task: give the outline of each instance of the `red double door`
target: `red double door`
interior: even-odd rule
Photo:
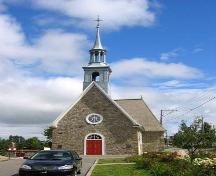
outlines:
[[[91,140],[86,140],[86,154],[89,155],[102,155],[102,140],[100,139],[98,140],[95,139]]]

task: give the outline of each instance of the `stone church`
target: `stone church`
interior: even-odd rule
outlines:
[[[100,28],[98,20],[96,39],[93,47],[90,51],[90,58],[87,66],[83,67],[84,72],[83,91],[79,98],[64,112],[52,123],[53,131],[53,141],[52,148],[55,149],[61,148],[74,150],[83,155],[113,155],[136,154],[141,154],[147,151],[157,151],[162,147],[163,143],[162,141],[164,130],[157,119],[148,107],[142,98],[140,99],[123,99],[113,100],[108,93],[109,89],[109,81],[111,73],[112,72],[110,67],[106,62],[106,50],[102,47],[99,30]]]

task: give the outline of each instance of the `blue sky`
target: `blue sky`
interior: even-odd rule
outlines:
[[[53,1],[37,0],[0,0],[0,50],[0,90],[1,94],[0,103],[0,126],[0,137],[5,137],[11,134],[18,134],[28,136],[41,136],[41,131],[77,98],[82,90],[83,72],[81,67],[87,63],[89,58],[88,51],[94,42],[96,21],[98,13],[104,21],[101,24],[101,36],[103,45],[108,51],[107,61],[113,70],[111,77],[111,97],[116,98],[137,98],[142,95],[147,103],[158,118],[161,109],[176,109],[180,110],[166,117],[164,125],[172,135],[177,129],[181,119],[189,121],[202,114],[207,121],[215,125],[216,101],[213,100],[195,111],[186,113],[190,110],[215,96],[216,88],[216,71],[215,67],[216,45],[215,1],[191,0],[165,0],[137,0],[133,1],[127,0],[57,0]]]

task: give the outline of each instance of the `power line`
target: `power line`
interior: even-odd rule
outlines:
[[[164,117],[165,117],[175,112],[180,111],[176,109],[178,108],[175,108],[175,110],[173,110],[163,116]]]
[[[216,97],[214,97],[212,98],[198,106],[190,110],[192,111],[199,108],[200,107],[209,102],[215,99]]]
[[[206,92],[202,92],[201,95],[194,97],[188,100],[190,103],[186,105],[189,106],[199,102],[206,100],[208,98],[208,99],[212,97],[208,97],[210,96],[215,94],[213,92],[209,92],[205,91]],[[172,109],[178,109],[178,112],[183,111],[187,111],[191,109],[185,106],[179,105],[181,106],[177,106]],[[175,112],[174,110],[173,112],[167,113],[169,114],[164,115],[164,117],[169,115]],[[215,89],[213,89],[209,90],[211,89],[208,90],[211,91]]]
[[[189,102],[188,106],[191,105],[192,105],[201,101],[203,101],[210,98],[209,96],[213,94],[209,92],[206,94],[206,92],[203,96],[203,93],[201,96],[195,97],[187,101],[190,101],[190,104]],[[183,109],[189,109],[190,111],[190,108],[186,108],[185,106],[178,106],[174,108],[179,110],[177,111],[181,111]],[[191,101],[192,99],[194,101]]]
[[[211,101],[213,101],[216,97],[214,97],[210,98],[210,99],[195,107],[186,112],[175,117],[173,118],[177,118],[185,115],[197,109],[210,102]]]

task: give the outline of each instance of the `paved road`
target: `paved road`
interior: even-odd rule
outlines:
[[[25,160],[21,159],[14,159],[12,160],[0,162],[0,176],[17,176],[18,170],[19,168]],[[82,170],[82,174],[78,175],[81,176],[85,176],[87,172],[94,163],[96,159],[95,157],[83,157],[83,163]]]

